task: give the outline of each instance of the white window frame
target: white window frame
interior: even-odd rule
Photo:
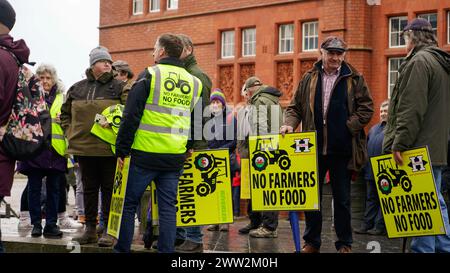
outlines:
[[[447,43],[450,44],[450,11],[447,11]]]
[[[417,18],[422,18],[430,22],[431,25],[430,17],[432,16],[436,16],[436,26],[432,28],[435,34],[436,35],[437,35],[438,15],[437,13],[428,13],[424,14],[418,14]]]
[[[133,0],[133,5],[132,9],[133,15],[139,15],[143,14],[144,5],[143,0]],[[139,6],[140,4],[140,11],[137,11],[137,9]]]
[[[158,12],[162,9],[160,9],[161,0],[149,0],[149,12]],[[157,4],[156,7],[157,5],[157,9],[152,9],[154,5],[152,4]]]
[[[293,53],[294,51],[294,24],[281,24],[283,25],[279,25],[279,45],[278,50],[279,54],[286,54]],[[290,27],[291,31],[291,36],[289,37],[285,36],[284,38],[282,35],[287,33],[287,31]],[[287,45],[290,44],[290,50],[288,50]]]
[[[408,20],[407,16],[398,16],[396,17],[390,17],[389,20],[389,48],[399,48],[406,47],[406,42],[405,44],[401,44],[401,41],[405,42],[402,37],[401,33],[403,29],[401,26],[401,20],[406,21],[405,27],[408,22]],[[392,45],[392,34],[394,34],[393,32],[392,31],[392,20],[395,20],[393,19],[398,19],[399,21],[399,29],[395,34],[399,34],[398,35],[398,41],[399,45]]]
[[[401,65],[405,58],[403,57],[394,57],[388,59],[388,98],[390,98],[392,94],[392,92],[395,86],[395,82],[393,83],[391,83],[391,73],[397,72],[397,81],[399,76],[398,71],[399,70],[391,70],[391,61],[399,61],[398,64],[398,68],[396,69],[399,69]]]
[[[256,56],[256,28],[247,28],[242,30],[242,56],[245,57],[249,57]]]
[[[167,0],[167,10],[177,10],[178,8],[179,1],[177,0]]]
[[[233,30],[230,30],[226,31],[222,31],[221,34],[221,58],[224,59],[234,58],[235,56],[235,52],[234,54],[235,48],[235,31]]]
[[[319,33],[318,29],[319,23],[318,21],[313,21],[309,22],[306,22],[302,24],[302,51],[306,52],[315,51],[318,49],[318,39]],[[309,43],[313,38],[313,43],[312,48],[310,44],[311,43]],[[310,33],[313,32],[313,34]]]

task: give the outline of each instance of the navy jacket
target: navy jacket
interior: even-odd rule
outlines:
[[[378,156],[383,154],[383,149],[384,129],[387,123],[383,122],[375,125],[371,128],[368,134],[367,140],[368,142],[368,154],[369,158],[371,157]],[[364,168],[364,174],[365,172],[364,178],[367,180],[374,180],[372,168],[369,160]]]

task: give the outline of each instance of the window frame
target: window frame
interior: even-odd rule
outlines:
[[[179,1],[177,0],[167,0],[167,10],[177,10],[179,6]],[[176,7],[171,7],[170,4],[172,3],[176,3]]]
[[[278,54],[290,54],[294,53],[294,49],[295,43],[294,38],[294,25],[293,23],[289,23],[287,24],[280,24],[278,28]],[[282,28],[289,26],[292,28],[291,35],[291,37],[287,38],[286,37],[282,37]],[[287,47],[287,41],[291,41],[292,44],[290,48],[290,51],[282,51],[282,44],[283,40],[285,43],[285,47]],[[286,30],[284,30],[284,35],[286,32]]]
[[[450,44],[450,10],[448,10],[447,13],[447,44]]]
[[[144,12],[144,3],[143,1],[145,0],[133,0],[132,5],[132,15],[142,15]],[[141,10],[140,12],[136,12],[137,9],[136,9],[139,3],[140,3]]]
[[[234,29],[232,30],[225,30],[221,31],[221,59],[231,59],[235,57],[235,31]],[[231,42],[227,42],[226,40],[226,36],[227,32],[228,34],[232,33],[232,37]],[[229,49],[231,49],[231,55],[229,55],[225,56],[224,53]]]
[[[159,12],[161,11],[161,0],[153,0],[149,0],[149,11],[150,13]],[[157,1],[158,5],[158,9],[152,9],[153,3],[156,1]]]
[[[406,57],[390,57],[392,58],[388,58],[388,90],[387,88],[388,94],[388,98],[391,98],[392,92],[395,86],[396,82],[393,84],[391,84],[391,73],[395,72],[393,71],[395,70],[391,70],[391,61],[396,60],[398,60],[399,61],[397,70],[398,69],[399,69],[403,62],[405,58]],[[400,71],[396,70],[397,74],[397,81],[399,76],[399,72]],[[391,91],[391,87],[392,85],[392,89]]]
[[[311,21],[307,22],[303,22],[302,25],[302,52],[308,52],[317,51],[319,46],[318,43],[319,43],[318,38],[319,40],[319,21]],[[310,45],[309,43],[309,39],[312,39],[310,38],[316,39],[317,43],[316,44],[314,44],[318,46],[314,48],[306,48],[306,40],[308,40],[308,45]],[[310,27],[311,25],[315,25],[315,30],[314,35],[310,35],[306,36],[306,29],[308,26],[308,34],[311,34],[309,33]]]
[[[252,57],[256,56],[256,28],[254,27],[250,28],[246,28],[242,29],[242,56],[245,57]],[[246,46],[248,46],[249,52],[251,48],[252,49],[250,54],[246,54]],[[253,34],[246,36],[246,33],[249,31],[253,31]],[[246,37],[247,39],[248,37],[255,38],[252,40],[246,41]]]
[[[401,34],[402,31],[401,26],[401,20],[406,21],[406,25],[408,22],[408,17],[406,16],[395,16],[393,17],[389,17],[389,48],[401,48],[406,47],[406,43],[402,45],[401,42],[403,40],[405,42]],[[392,43],[392,33],[393,35],[392,28],[392,20],[394,19],[398,19],[399,21],[399,31],[397,32],[399,36],[399,40],[398,41],[400,45],[393,46]]]

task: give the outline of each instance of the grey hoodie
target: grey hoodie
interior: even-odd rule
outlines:
[[[389,109],[389,115],[383,145],[384,152],[403,151],[417,147],[428,146],[432,164],[436,166],[447,165],[448,134],[450,125],[450,55],[437,47],[429,46],[427,47],[415,48],[399,69],[400,76],[394,88]]]

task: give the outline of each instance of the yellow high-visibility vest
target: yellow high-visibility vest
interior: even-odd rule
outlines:
[[[141,151],[153,153],[176,154],[181,154],[185,153],[191,125],[191,114],[195,105],[201,97],[202,84],[200,80],[189,73],[183,68],[171,65],[160,64],[147,68],[151,76],[151,84],[149,94],[139,128],[136,133],[132,148]]]
[[[56,121],[56,119],[57,115],[61,113],[61,107],[63,103],[63,95],[64,94],[61,93],[57,94],[53,103],[50,109],[50,115],[52,120],[51,125],[52,125],[51,132],[51,142],[52,146],[59,155],[64,156],[65,156],[66,151],[67,147],[67,142],[64,136],[64,133],[62,127]]]
[[[111,144],[111,150],[115,155],[115,145],[120,124],[123,115],[124,105],[120,104],[110,106],[103,110],[101,114],[106,120],[110,126],[109,128],[105,128],[96,122],[95,121],[91,129],[91,133],[108,143]]]

